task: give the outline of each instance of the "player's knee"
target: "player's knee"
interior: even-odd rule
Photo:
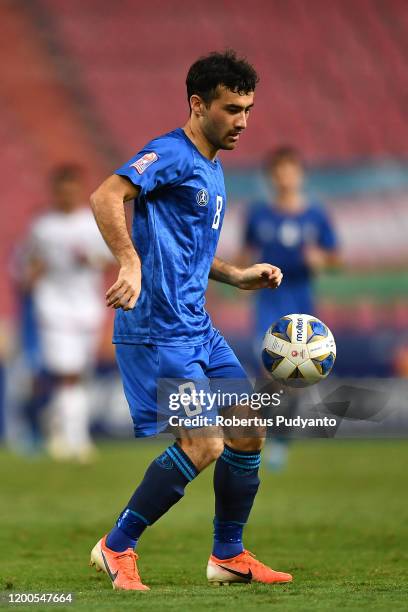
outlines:
[[[191,459],[198,470],[202,470],[218,458],[223,453],[224,445],[222,438],[201,438],[183,439],[183,438],[177,441],[181,447]]]
[[[247,452],[254,451],[259,451],[263,448],[265,438],[262,436],[256,436],[249,438],[238,438],[227,441],[227,444],[236,450],[241,451]]]
[[[208,457],[210,458],[211,462],[217,460],[218,458],[222,453],[224,449],[224,443],[223,439],[219,438],[221,439],[215,439],[211,440],[211,444],[209,444],[208,449]]]
[[[202,440],[197,451],[199,455],[201,464],[204,467],[208,465],[217,460],[222,453],[224,449],[224,444],[222,438],[216,438],[214,439],[206,439]]]

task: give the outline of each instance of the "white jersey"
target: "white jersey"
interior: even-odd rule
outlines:
[[[45,214],[35,221],[32,227],[30,239],[32,251],[45,265],[45,271],[34,287],[33,296],[39,324],[50,328],[77,331],[87,331],[96,330],[101,324],[105,311],[103,292],[101,264],[113,259],[100,234],[91,211],[85,207],[69,213],[54,211]]]

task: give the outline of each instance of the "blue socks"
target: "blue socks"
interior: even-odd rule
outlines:
[[[177,443],[166,450],[150,464],[141,483],[129,501],[127,506],[118,519],[116,525],[107,536],[106,543],[107,547],[117,552],[122,552],[128,548],[134,548],[139,538],[147,526],[155,522],[183,497],[185,486],[198,475],[198,471],[190,459]]]
[[[122,552],[129,548],[135,548],[135,547],[140,536],[146,527],[146,523],[142,522],[137,526],[133,524],[134,530],[130,528],[126,531],[117,525],[123,525],[122,516],[131,510],[127,509],[122,512],[119,518],[116,525],[109,533],[106,539],[106,545],[112,550],[116,552]],[[132,536],[128,535],[127,531],[132,532]]]
[[[243,527],[247,521],[260,483],[258,473],[260,462],[260,451],[252,451],[248,452],[234,450],[225,444],[224,451],[215,464],[214,477],[215,507],[213,555],[220,559],[232,558],[244,550],[242,539]]]
[[[226,559],[236,556],[244,550],[242,540],[242,536],[244,524],[232,521],[219,521],[215,516],[214,521],[214,539],[213,554],[220,559]]]
[[[183,497],[186,485],[198,475],[198,471],[190,459],[176,442],[154,460],[148,468],[143,479],[107,537],[106,544],[109,548],[117,552],[122,552],[128,548],[134,548],[139,538],[147,526],[155,522]],[[223,453],[216,462],[214,473],[215,510],[213,555],[220,559],[232,558],[243,551],[242,532],[250,513],[259,485],[258,471],[260,463],[260,451],[237,451],[225,445]]]

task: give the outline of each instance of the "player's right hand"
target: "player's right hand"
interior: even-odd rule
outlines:
[[[130,310],[134,308],[141,291],[141,272],[139,266],[121,266],[117,280],[106,293],[106,305],[116,309],[121,308],[124,310]]]

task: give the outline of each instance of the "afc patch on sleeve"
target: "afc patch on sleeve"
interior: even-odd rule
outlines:
[[[130,165],[135,168],[139,174],[141,174],[153,163],[158,160],[158,155],[154,152],[150,152],[152,153],[147,153]]]

